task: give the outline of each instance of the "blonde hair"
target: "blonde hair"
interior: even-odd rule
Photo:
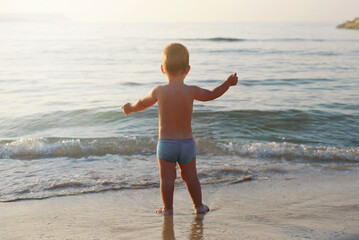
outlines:
[[[183,45],[179,43],[171,43],[167,45],[163,51],[162,56],[162,63],[165,70],[168,74],[174,74],[181,73],[185,72],[187,68],[189,65],[189,53],[186,47]]]

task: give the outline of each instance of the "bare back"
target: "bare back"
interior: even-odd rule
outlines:
[[[192,134],[191,123],[193,104],[193,100],[204,101],[208,101],[216,99],[222,95],[232,86],[236,85],[238,81],[238,78],[235,73],[229,76],[222,84],[210,91],[196,86],[188,86],[183,83],[185,77],[189,70],[189,66],[186,73],[172,78],[168,78],[169,81],[167,85],[155,86],[148,95],[138,100],[135,104],[127,103],[121,107],[126,115],[135,112],[141,111],[152,106],[157,102],[159,107],[159,139],[184,139],[193,138]]]
[[[158,86],[156,93],[157,97],[159,112],[159,139],[185,139],[192,138],[191,119],[192,118],[193,102],[194,100],[191,87],[186,85],[182,83],[170,83],[166,85]]]

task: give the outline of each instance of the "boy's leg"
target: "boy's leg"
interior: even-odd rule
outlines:
[[[181,176],[182,178],[185,182],[188,190],[193,202],[196,213],[206,213],[210,210],[209,209],[206,205],[203,205],[202,200],[202,195],[201,188],[197,173],[196,164],[196,159],[195,157],[192,161],[186,164],[179,164],[181,171]]]
[[[156,213],[161,213],[166,215],[170,215],[173,214],[173,202],[174,184],[176,177],[176,163],[169,162],[162,159],[158,158],[160,177],[161,178],[160,183],[161,194],[163,202],[163,207],[156,210]]]

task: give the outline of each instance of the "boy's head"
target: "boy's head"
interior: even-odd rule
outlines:
[[[169,43],[165,48],[162,54],[162,65],[164,69],[163,69],[167,74],[174,75],[179,74],[186,73],[187,70],[189,66],[189,53],[186,47],[179,43]]]

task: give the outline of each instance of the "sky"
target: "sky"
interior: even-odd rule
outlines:
[[[304,21],[315,22],[341,22],[359,17],[359,0],[0,0],[0,13],[42,14],[47,13],[59,13],[74,21],[107,22],[258,22],[289,21],[300,22]]]

